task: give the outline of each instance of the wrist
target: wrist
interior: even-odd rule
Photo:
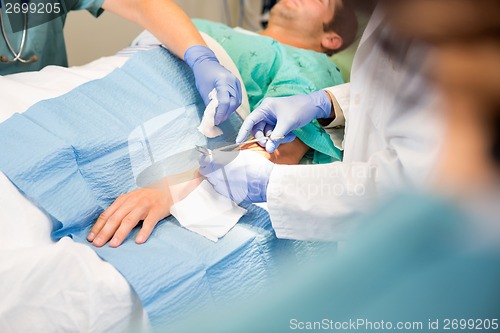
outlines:
[[[332,100],[330,96],[326,91],[322,90],[320,90],[310,95],[313,99],[314,106],[315,105],[318,109],[318,111],[316,117],[318,119],[329,118],[332,112],[333,105]]]
[[[329,91],[325,90],[324,90],[330,102],[330,114],[327,118],[332,121],[335,119],[336,119],[335,104],[334,97]]]
[[[324,118],[319,118],[318,121],[321,126],[325,127],[331,124],[336,118],[335,105],[334,98],[329,92],[325,90],[325,92],[327,96],[329,99],[331,105],[330,109],[330,113],[328,117]]]
[[[216,61],[218,64],[218,60],[215,54],[211,49],[206,46],[202,45],[194,45],[189,47],[184,54],[184,61],[192,68],[197,64],[203,61],[209,60],[210,61]]]

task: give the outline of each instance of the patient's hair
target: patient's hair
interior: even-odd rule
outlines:
[[[358,28],[358,22],[356,14],[353,8],[344,0],[339,3],[336,7],[334,16],[330,22],[324,24],[323,29],[326,33],[332,31],[336,33],[343,38],[343,43],[341,48],[335,50],[329,49],[323,50],[330,56],[345,49],[351,45],[355,40],[357,36]]]

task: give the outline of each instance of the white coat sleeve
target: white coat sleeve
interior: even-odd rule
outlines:
[[[275,166],[270,177],[267,192],[267,204],[274,230],[279,238],[306,240],[347,240],[350,232],[356,230],[355,222],[357,217],[395,192],[408,187],[425,187],[432,176],[442,140],[443,125],[440,119],[442,115],[439,111],[439,93],[422,73],[429,48],[413,41],[401,41],[384,22],[382,12],[376,12],[372,16],[357,50],[351,75],[351,83],[329,89],[345,113],[346,129],[343,145],[344,155],[343,161],[320,165]]]
[[[349,238],[349,233],[355,230],[355,223],[357,216],[384,200],[389,195],[403,188],[417,186],[432,178],[433,166],[439,151],[436,137],[439,133],[439,121],[429,121],[428,112],[418,112],[416,109],[401,113],[390,114],[383,135],[386,140],[386,145],[372,150],[367,159],[352,159],[347,162],[337,162],[319,165],[276,165],[271,174],[267,192],[267,203],[273,227],[278,238],[306,240],[325,240],[342,241]],[[415,123],[420,125],[415,131]],[[434,108],[429,105],[429,111]],[[360,142],[354,137],[356,143]]]
[[[342,241],[347,239],[350,231],[353,227],[352,220],[356,212],[365,210],[367,205],[375,201],[376,193],[376,173],[379,165],[391,165],[391,169],[399,168],[398,163],[394,159],[394,155],[388,151],[377,154],[369,163],[353,163],[335,162],[330,164],[314,165],[276,165],[271,175],[267,192],[267,203],[273,227],[278,238],[306,240],[327,240]]]
[[[346,84],[339,85],[324,89],[326,91],[335,99],[334,102],[335,113],[336,117],[331,123],[323,127],[328,128],[334,128],[338,126],[341,126],[345,124],[345,118],[344,113],[348,113],[349,109],[350,99],[350,83],[344,83]]]

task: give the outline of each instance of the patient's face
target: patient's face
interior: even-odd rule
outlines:
[[[301,35],[305,38],[319,38],[324,34],[323,25],[331,21],[334,15],[334,11],[337,3],[342,0],[281,0],[272,8],[269,25],[281,25],[293,34]]]

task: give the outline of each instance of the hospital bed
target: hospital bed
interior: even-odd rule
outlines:
[[[140,74],[152,70],[151,75],[172,75],[158,71],[155,61],[166,57],[182,72],[182,65],[164,50],[156,48],[149,50],[129,50],[118,55],[100,59],[85,66],[69,68],[48,67],[40,72],[0,77],[0,141],[2,145],[0,183],[0,285],[0,330],[12,332],[39,331],[63,332],[74,331],[99,332],[118,332],[144,330],[161,326],[182,318],[199,308],[257,292],[271,279],[285,253],[305,258],[317,250],[317,244],[276,240],[266,209],[252,205],[245,207],[249,212],[224,238],[214,243],[179,226],[172,216],[160,222],[146,244],[136,245],[130,237],[117,250],[106,246],[98,249],[87,243],[85,237],[97,212],[88,210],[94,203],[85,202],[85,186],[89,186],[101,205],[109,204],[117,195],[133,188],[134,171],[110,168],[131,157],[122,151],[121,142],[112,148],[112,154],[123,153],[109,164],[99,166],[102,158],[79,164],[82,156],[91,156],[97,148],[85,142],[70,143],[70,148],[75,151],[78,168],[66,179],[78,179],[68,187],[65,181],[52,188],[48,184],[54,179],[46,179],[51,172],[57,177],[68,160],[59,159],[62,150],[50,143],[43,133],[52,131],[49,138],[72,140],[76,134],[67,128],[68,124],[92,138],[104,138],[106,144],[117,138],[95,130],[105,118],[116,123],[105,123],[111,134],[125,122],[117,118],[125,105],[142,96],[148,105],[145,117],[159,116],[149,106],[169,103],[170,109],[188,111],[194,116],[200,113],[200,99],[193,94],[192,84],[173,82],[172,86],[182,86],[191,92],[193,100],[182,106],[185,96],[162,99],[163,90],[149,79],[127,85],[130,66],[140,65]],[[93,109],[87,118],[76,113],[75,117],[65,118],[68,112],[59,112],[71,105],[86,105],[86,110]],[[211,45],[225,66],[236,72],[236,67],[217,45]],[[227,125],[234,127],[248,112],[248,105],[244,105]],[[93,105],[92,93],[102,99],[112,113],[100,113],[99,105]],[[114,181],[111,192],[104,188],[102,179]],[[135,113],[124,113],[133,125]],[[51,163],[55,172],[39,166]],[[102,174],[88,176],[90,170],[99,170]],[[115,82],[120,89],[107,91]],[[237,133],[228,128],[225,132],[233,136]],[[185,139],[186,146],[195,143]]]
[[[40,330],[57,332],[68,331],[124,331],[134,325],[148,327],[147,316],[136,294],[121,274],[109,264],[99,258],[96,253],[86,246],[78,243],[67,236],[58,241],[51,240],[52,222],[47,214],[24,196],[9,180],[4,174],[0,172],[0,223],[2,232],[0,234],[0,293],[3,299],[0,303],[0,326],[2,331],[23,332]],[[0,119],[2,123],[17,112],[22,113],[41,100],[58,97],[87,82],[103,77],[124,64],[127,58],[115,56],[101,59],[82,67],[69,68],[49,67],[38,73],[29,73],[0,77],[1,94],[0,103]]]

